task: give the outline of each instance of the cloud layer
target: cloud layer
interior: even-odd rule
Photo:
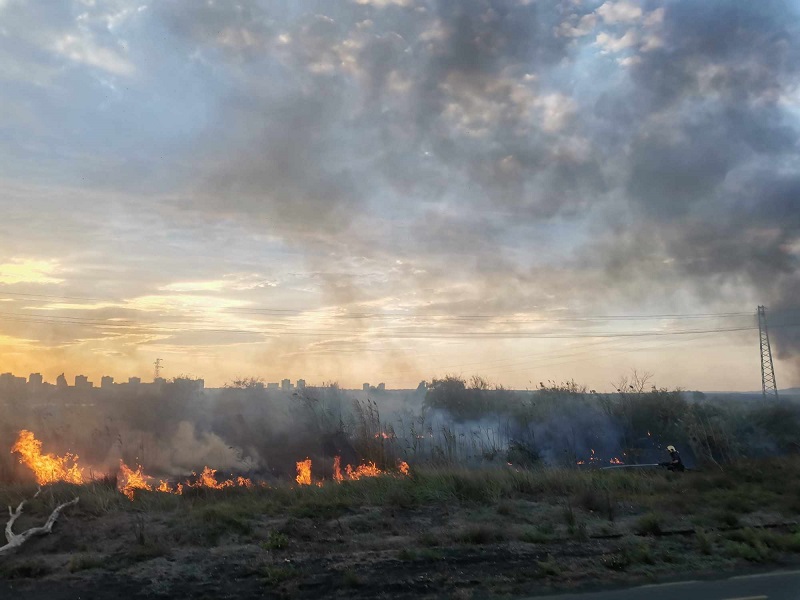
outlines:
[[[0,116],[5,202],[14,204],[0,247],[11,263],[60,260],[61,272],[46,271],[51,281],[15,282],[28,293],[104,298],[110,306],[69,312],[80,318],[127,318],[141,327],[126,333],[172,344],[247,344],[261,356],[278,354],[283,367],[336,363],[327,374],[390,369],[397,379],[429,376],[403,335],[517,331],[502,319],[553,315],[744,312],[766,303],[773,315],[776,351],[789,370],[799,363],[800,166],[798,162],[800,20],[796,6],[785,2],[614,1],[433,0],[272,2],[66,3],[51,10],[11,0],[3,5],[0,62],[5,116]],[[387,360],[351,357],[352,372],[332,352],[358,347],[373,336]],[[496,319],[468,323],[444,319],[440,315],[492,315]],[[27,321],[11,332],[41,335],[47,324]],[[220,333],[177,334],[162,321]],[[137,353],[143,338],[112,344],[116,351]],[[264,307],[312,312],[287,322],[285,313],[260,311]],[[549,323],[537,332],[576,332],[575,325]],[[284,330],[283,338],[247,334],[265,326]],[[706,328],[753,325],[746,320],[707,323]],[[142,307],[155,296],[166,304],[160,314]],[[387,320],[385,314],[418,315],[419,320]],[[59,333],[58,344],[75,344],[74,334]],[[298,327],[326,334],[299,339]],[[322,360],[316,352],[333,341],[339,341]],[[457,352],[452,361],[467,363],[469,352]],[[211,310],[196,297],[213,298]]]

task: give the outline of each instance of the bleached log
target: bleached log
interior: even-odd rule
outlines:
[[[61,504],[55,508],[43,526],[31,528],[19,534],[13,534],[13,525],[22,513],[26,500],[22,500],[14,512],[9,505],[9,519],[5,528],[6,545],[0,547],[0,557],[15,550],[24,544],[31,537],[50,534],[55,523],[63,509],[78,503],[80,498],[76,497],[68,502]],[[41,487],[33,497],[37,497],[41,491]]]

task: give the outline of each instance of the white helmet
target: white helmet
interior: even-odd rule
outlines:
[[[668,445],[666,448],[668,452],[675,452],[676,450],[675,446],[671,445]]]

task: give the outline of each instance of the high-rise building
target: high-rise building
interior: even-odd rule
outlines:
[[[290,380],[288,379],[283,379],[281,382],[281,390],[287,392],[292,390],[292,385]]]
[[[270,390],[276,390],[280,388],[279,384],[276,382],[271,382],[267,384],[267,389]]]
[[[129,385],[139,385],[141,382],[141,378],[139,377],[129,377],[128,382]]]
[[[0,387],[7,390],[18,390],[24,387],[26,381],[24,377],[17,377],[10,373],[3,373],[0,377]]]
[[[303,379],[298,379],[296,383],[297,390],[298,389],[304,389],[306,386],[306,381]]]
[[[89,389],[93,387],[93,383],[89,381],[87,376],[81,375],[75,375],[75,387],[79,389]]]
[[[33,387],[41,387],[43,383],[43,376],[39,373],[31,373],[28,380],[28,384]]]
[[[377,391],[382,392],[384,392],[386,388],[385,383],[379,383],[377,387]]]
[[[113,387],[114,381],[114,377],[105,375],[107,376],[102,376],[101,381],[101,388],[104,389],[110,389]]]
[[[365,392],[369,392],[370,390],[370,384],[368,383],[363,383],[362,386],[362,390]]]

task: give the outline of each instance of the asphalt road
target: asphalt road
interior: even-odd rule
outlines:
[[[629,589],[579,594],[565,594],[546,596],[539,596],[532,600],[800,600],[800,570],[793,571],[779,571],[767,573],[732,577],[727,579],[708,581],[686,581],[656,585],[647,585]]]

